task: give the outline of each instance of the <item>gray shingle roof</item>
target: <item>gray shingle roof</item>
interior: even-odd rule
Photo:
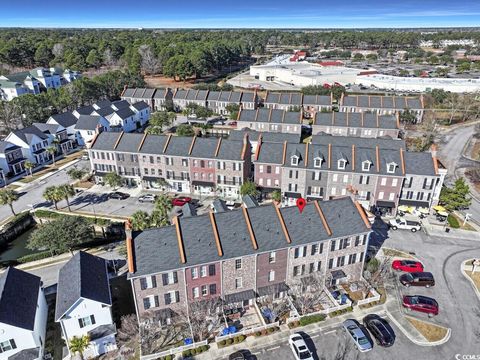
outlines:
[[[136,114],[128,107],[124,108],[122,108],[114,112],[122,119],[126,119]]]
[[[392,115],[378,115],[378,127],[377,124],[377,114],[371,113],[338,112],[328,112],[330,113],[316,112],[314,124],[317,125],[347,127],[372,128],[393,129],[398,129],[396,116]]]
[[[43,123],[33,123],[32,125],[34,126],[41,131],[46,134],[49,134],[54,135],[58,132],[63,130],[60,125]]]
[[[113,304],[111,302],[110,288],[105,259],[80,251],[65,264],[59,271],[55,320],[59,321],[80,298],[87,299],[109,305]]]
[[[93,106],[89,105],[88,105],[76,109],[77,112],[82,115],[88,115],[93,114],[91,113],[95,111],[95,109]]]
[[[278,164],[282,164],[284,143],[263,143],[260,150],[260,151],[255,155],[259,157],[257,158],[256,162],[261,163]]]
[[[326,95],[304,95],[303,98],[303,104],[306,105],[320,105],[331,106],[332,104],[331,97]]]
[[[8,360],[34,360],[39,358],[40,352],[40,347],[38,347],[34,348],[24,349],[8,357]]]
[[[393,96],[379,96],[357,95],[349,95],[344,97],[343,101],[343,105],[346,106],[355,107],[393,109],[402,110],[406,108],[417,110],[422,109],[421,100],[417,97]]]
[[[297,207],[288,207],[280,209],[292,241],[290,246],[287,242],[274,206],[270,204],[248,209],[249,216],[254,234],[259,248],[254,251],[242,209],[215,214],[215,220],[223,252],[223,257],[218,256],[211,224],[208,214],[187,218],[181,218],[179,222],[185,251],[186,265],[180,262],[178,245],[175,227],[171,226],[148,230],[134,234],[135,273],[128,275],[132,277],[143,276],[190,266],[271,251],[334,238],[354,235],[369,231],[357,210],[351,198],[343,198],[320,203],[328,224],[334,235],[328,236],[313,203],[307,203],[303,213],[299,213]]]
[[[167,94],[169,91],[169,89],[163,88],[157,88],[155,92],[154,97],[156,99],[165,99]]]
[[[77,130],[95,130],[98,124],[100,124],[100,118],[102,117],[95,115],[80,115],[75,126],[76,131]]]
[[[297,93],[293,92],[287,93],[278,93],[268,92],[267,96],[265,100],[265,103],[274,103],[285,104],[295,106],[301,106],[302,104],[302,94],[297,92]]]
[[[76,124],[77,122],[77,118],[70,112],[64,112],[66,113],[52,115],[51,118],[53,119],[59,124],[66,128],[67,128]]]
[[[139,101],[141,102],[137,102],[133,104],[132,103],[132,108],[133,107],[138,111],[140,111],[149,108],[149,105],[143,101]]]
[[[49,137],[48,136],[35,126],[31,125],[31,126],[25,128],[12,131],[12,133],[19,137],[21,140],[28,144],[32,142],[33,137],[36,136],[43,140],[47,139]]]
[[[138,148],[144,136],[144,134],[140,133],[124,133],[121,138],[116,147],[115,151],[121,152],[136,153],[138,152]]]
[[[0,275],[0,323],[6,324],[28,330],[34,330],[36,310],[37,310],[37,304],[41,283],[41,278],[13,267],[9,267],[4,273]]]
[[[242,110],[240,113],[239,121],[252,122],[265,122],[276,123],[301,124],[301,112],[286,111],[278,109],[259,108],[261,109],[253,110],[248,109],[246,110]]]
[[[163,150],[167,137],[168,136],[159,135],[153,136],[155,135],[147,135],[140,150],[140,153],[145,154],[163,154]]]
[[[115,109],[121,110],[122,109],[129,108],[130,104],[128,101],[124,100],[121,100],[113,102],[110,106]]]
[[[361,147],[367,147],[374,148],[378,145],[382,149],[402,149],[406,150],[405,140],[396,139],[376,138],[345,137],[347,136],[318,135],[314,135],[312,138],[312,144],[327,145],[330,143],[340,146],[348,146],[355,145]]]
[[[255,93],[251,92],[243,92],[242,95],[241,101],[242,103],[253,102],[255,101]]]
[[[93,150],[97,150],[112,151],[120,135],[120,133],[116,132],[109,132],[103,131],[105,132],[102,132],[97,136],[95,141],[91,148]],[[123,136],[128,135],[130,135],[130,133],[128,134],[123,134]]]
[[[109,100],[100,100],[95,103],[96,106],[101,109],[102,108],[108,107],[112,105],[112,102]]]
[[[262,135],[262,142],[273,142],[282,143],[285,141],[292,143],[300,143],[301,138],[301,134],[282,133],[274,132],[261,132],[253,130],[247,128],[240,130],[234,130],[230,132],[229,136],[229,140],[236,140],[238,141],[243,140],[245,134],[248,134],[251,141],[257,141],[260,135]]]
[[[259,205],[258,201],[252,196],[250,195],[246,195],[242,197],[242,201],[247,208],[253,208],[259,206]]]
[[[428,152],[405,152],[405,162],[406,174],[425,175],[429,175],[433,176],[436,175],[433,161],[432,154]]]

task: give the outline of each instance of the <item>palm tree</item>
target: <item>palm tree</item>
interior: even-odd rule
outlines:
[[[241,185],[240,189],[240,193],[242,196],[249,195],[256,197],[259,193],[259,191],[258,191],[255,183],[251,181],[246,181]]]
[[[280,190],[274,190],[271,195],[272,200],[277,203],[277,204],[281,202],[282,198],[282,195]]]
[[[53,202],[56,209],[58,210],[58,201],[62,200],[63,199],[63,195],[62,194],[56,186],[50,186],[45,189],[43,196],[45,200]]]
[[[13,215],[17,215],[16,214],[13,208],[13,202],[17,201],[19,197],[18,193],[15,191],[11,189],[3,189],[1,190],[0,191],[0,205],[9,205],[10,208]]]
[[[151,223],[151,219],[148,213],[144,211],[139,210],[132,214],[132,225],[134,230],[143,230],[149,227]]]
[[[171,199],[167,196],[162,194],[157,197],[155,201],[155,210],[158,211],[159,215],[163,218],[168,218],[169,213],[171,210],[173,206],[172,205]]]
[[[24,166],[25,169],[27,169],[27,171],[31,174],[29,175],[33,177],[33,168],[35,167],[35,163],[29,161],[25,161]]]
[[[75,336],[70,339],[70,343],[69,347],[71,352],[75,354],[79,353],[82,360],[83,358],[83,354],[90,344],[90,337],[87,335],[83,335],[85,336],[77,337]]]
[[[52,157],[54,167],[55,165],[55,155],[57,151],[57,150],[56,146],[50,146],[46,148],[47,153],[51,155]]]
[[[69,197],[73,196],[75,195],[75,191],[73,186],[69,184],[65,184],[58,186],[58,188],[57,189],[61,197],[62,198],[66,200],[69,211],[71,211],[71,209],[69,201]]]

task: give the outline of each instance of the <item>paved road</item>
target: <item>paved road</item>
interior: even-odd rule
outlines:
[[[42,195],[46,187],[55,185],[59,185],[71,182],[67,172],[70,167],[68,167],[39,182],[36,181],[30,184],[20,192],[21,196],[13,205],[16,212],[19,212],[31,208],[30,205],[34,204],[37,206],[44,206],[46,203]],[[9,206],[0,206],[0,222],[12,215]],[[85,160],[81,160],[72,166],[76,166],[80,168],[84,168],[90,171],[89,161]]]
[[[380,360],[389,359],[424,359],[441,360],[456,359],[456,355],[480,354],[480,303],[476,297],[470,283],[463,276],[460,272],[460,263],[467,259],[480,256],[480,242],[457,239],[437,238],[428,237],[424,232],[413,233],[406,231],[388,232],[378,230],[372,240],[373,245],[396,248],[408,252],[413,252],[424,264],[426,269],[434,274],[436,281],[435,287],[427,289],[400,288],[401,294],[423,294],[436,298],[440,306],[440,314],[430,321],[452,328],[451,339],[447,343],[433,347],[426,347],[415,345],[391,322],[390,323],[396,334],[396,341],[393,347],[384,349],[378,346],[368,353],[359,353],[350,343],[339,326],[332,327],[309,333],[308,345],[316,353],[314,359],[323,360],[376,359]],[[249,349],[258,360],[269,359],[294,359],[288,344],[288,338],[286,334],[284,340],[280,342],[263,344]],[[424,314],[410,313],[410,315],[424,320],[429,319]]]

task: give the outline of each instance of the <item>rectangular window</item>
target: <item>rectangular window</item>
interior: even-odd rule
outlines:
[[[237,289],[242,288],[242,278],[235,278],[235,288]]]
[[[199,289],[198,287],[194,287],[192,290],[193,299],[194,298],[198,298],[199,296]]]
[[[216,269],[214,264],[210,264],[212,265],[209,265],[209,276],[215,276],[216,272]]]
[[[344,175],[343,178],[343,182],[346,183],[348,182],[348,175]]]
[[[211,295],[215,295],[216,293],[216,284],[210,284],[209,288],[210,292]]]
[[[360,253],[360,257],[359,262],[362,262],[363,261],[364,253],[362,253],[364,252]]]
[[[379,192],[378,198],[381,200],[384,198],[384,192]]]
[[[395,193],[390,193],[389,196],[389,200],[392,201],[395,199]]]
[[[275,280],[275,271],[271,270],[268,275],[268,281],[271,282]]]
[[[383,186],[387,185],[386,184],[387,179],[386,178],[382,178],[381,181],[381,185]]]
[[[333,176],[332,181],[337,182],[338,180],[338,174],[333,174]]]
[[[80,318],[78,320],[80,328],[86,327],[87,326],[94,325],[95,323],[95,319],[94,315],[91,315],[86,317]]]
[[[208,289],[207,285],[202,285],[201,289],[202,295],[203,296],[207,296],[208,294]]]
[[[207,266],[202,266],[201,269],[200,276],[202,277],[206,277],[207,275]]]
[[[264,166],[263,165],[259,165],[259,172],[262,173],[264,172]]]
[[[276,166],[275,171],[276,174],[280,174],[280,167],[278,166]]]
[[[317,254],[319,246],[318,244],[313,244],[311,247],[311,255],[313,255]]]
[[[363,238],[362,245],[366,245],[367,237],[367,235],[363,235]]]
[[[17,347],[15,341],[12,339],[5,341],[0,343],[0,353],[5,352],[10,350],[18,348]]]
[[[335,251],[336,241],[334,240],[331,241],[330,251]]]
[[[299,275],[299,266],[294,266],[293,271],[293,275],[294,277]]]
[[[235,262],[235,269],[238,270],[242,268],[242,259],[236,259]]]
[[[191,275],[192,279],[197,279],[198,277],[198,268],[194,267],[196,268],[191,268]]]
[[[313,273],[315,268],[315,263],[310,263],[309,266],[309,273]]]
[[[276,259],[276,253],[274,252],[270,252],[269,257],[269,263],[275,263]]]
[[[392,180],[392,186],[395,187],[397,186],[398,181],[399,180],[395,178],[393,179]]]
[[[182,159],[182,166],[187,167],[188,165],[188,160],[186,159]]]
[[[332,269],[333,267],[333,263],[334,259],[332,257],[330,260],[329,258],[328,269]]]
[[[345,256],[342,256],[338,258],[337,261],[337,267],[339,267],[344,266],[345,262]]]

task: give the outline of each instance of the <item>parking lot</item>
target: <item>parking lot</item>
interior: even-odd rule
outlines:
[[[410,359],[414,358],[421,359],[447,359],[442,356],[441,346],[433,348],[413,345],[411,341],[391,322],[389,322],[396,335],[395,342],[392,347],[386,348],[375,345],[372,350],[364,353],[359,352],[354,346],[351,340],[340,325],[333,327],[329,327],[320,331],[302,334],[309,348],[314,354],[314,359],[319,360],[337,360],[364,359],[381,360],[401,358]],[[288,340],[285,336],[285,341],[256,348],[251,348],[250,351],[258,360],[267,360],[294,359],[293,354],[291,349],[288,344]]]

